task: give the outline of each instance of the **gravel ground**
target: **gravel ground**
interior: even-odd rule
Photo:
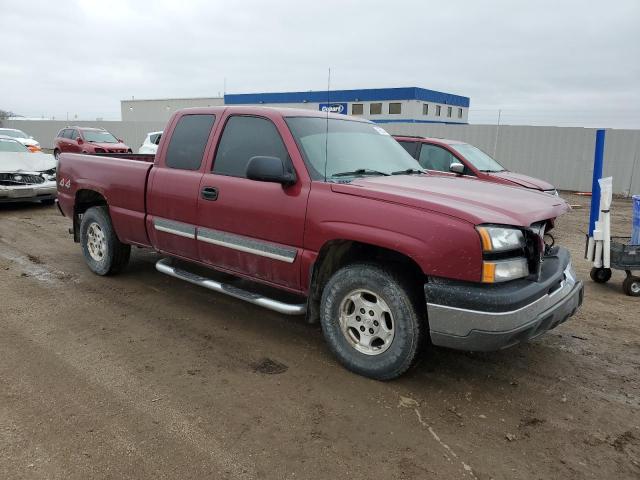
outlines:
[[[556,241],[571,248],[577,272],[586,285],[585,304],[573,319],[532,343],[492,354],[475,354],[438,349],[425,353],[416,367],[398,381],[381,383],[345,372],[329,354],[318,327],[195,287],[154,272],[155,253],[136,249],[128,269],[118,277],[102,278],[88,272],[79,249],[67,233],[69,223],[55,208],[36,205],[0,205],[0,479],[166,478],[373,479],[431,478],[510,479],[640,478],[640,299],[625,296],[621,291],[622,273],[616,271],[610,283],[600,286],[588,280],[589,266],[582,258],[588,199],[567,194],[571,204],[583,204],[558,221]],[[629,234],[631,202],[615,200],[612,211],[614,233]]]

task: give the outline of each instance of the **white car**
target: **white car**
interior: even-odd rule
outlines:
[[[142,145],[137,152],[140,154],[156,154],[158,146],[162,133],[162,131],[158,131],[156,132],[152,132],[148,133]]]
[[[56,171],[57,163],[53,155],[39,152],[32,153],[22,143],[11,137],[5,136],[0,136],[0,203],[30,201],[39,201],[45,204],[54,204],[57,192]]]
[[[31,152],[41,151],[40,144],[33,137],[18,129],[0,128],[0,136],[7,136],[13,138],[21,143],[27,147]]]

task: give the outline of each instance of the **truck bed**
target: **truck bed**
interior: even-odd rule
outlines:
[[[124,154],[93,155],[64,153],[59,156],[58,175],[59,190],[58,199],[61,209],[67,217],[73,218],[76,197],[82,198],[83,190],[91,190],[97,192],[105,198],[113,224],[121,242],[145,246],[150,245],[145,226],[145,202],[147,179],[153,164],[154,155]]]
[[[128,153],[95,153],[91,156],[98,156],[110,158],[113,158],[142,161],[145,162],[154,163],[155,158],[155,154],[150,154]]]

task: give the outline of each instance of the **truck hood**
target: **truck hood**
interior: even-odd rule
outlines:
[[[56,161],[52,154],[24,152],[0,152],[0,172],[12,173],[15,172],[40,172],[52,169],[56,167]]]
[[[551,184],[539,179],[522,174],[509,171],[503,171],[499,172],[484,172],[492,177],[495,177],[506,180],[523,187],[531,189],[542,190],[553,190],[556,188]]]
[[[334,192],[405,205],[412,207],[436,212],[465,220],[475,225],[487,223],[522,226],[526,227],[535,222],[557,217],[570,209],[569,205],[561,198],[534,190],[526,190],[518,187],[478,181],[455,177],[445,177],[426,175],[399,175],[397,176],[369,177],[357,179],[347,184],[333,184],[331,188]]]

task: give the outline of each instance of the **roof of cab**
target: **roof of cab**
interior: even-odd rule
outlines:
[[[191,114],[195,113],[204,114],[208,113],[213,114],[222,114],[228,110],[231,113],[236,113],[260,115],[278,115],[284,117],[313,117],[317,118],[355,121],[365,123],[373,123],[366,119],[349,116],[341,114],[330,113],[309,109],[263,106],[241,105],[233,105],[229,106],[201,107],[182,108],[175,113]]]

